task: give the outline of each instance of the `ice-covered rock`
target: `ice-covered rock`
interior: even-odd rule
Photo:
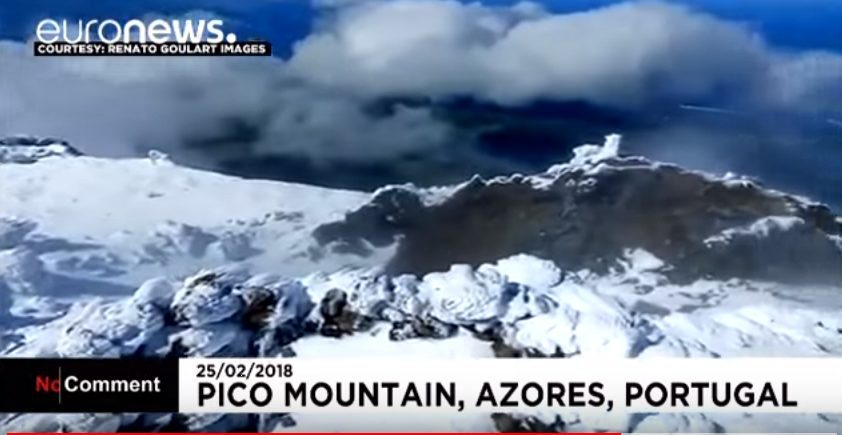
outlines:
[[[169,280],[162,278],[155,278],[146,281],[139,287],[132,297],[132,301],[135,306],[148,306],[160,309],[167,309],[172,302],[175,294],[175,290],[172,284]]]
[[[86,306],[79,314],[76,320],[62,330],[57,342],[56,351],[58,357],[91,357],[116,358],[132,354],[142,342],[143,323],[129,313],[130,309],[125,303],[113,304],[94,302]]]
[[[632,316],[613,301],[603,297],[589,288],[572,285],[565,285],[553,291],[553,300],[557,305],[549,309],[546,313],[515,321],[506,327],[504,334],[508,341],[519,348],[536,350],[542,354],[566,356],[577,355],[594,355],[617,357],[626,357],[635,356],[636,344],[646,339],[647,329],[635,327]]]
[[[162,328],[166,325],[169,314],[169,308],[174,298],[174,288],[170,282],[161,278],[145,281],[137,290],[129,301],[129,305],[136,316],[138,325],[147,333],[156,331]]]
[[[591,273],[569,273],[547,261],[521,254],[475,268],[463,265],[442,273],[432,273],[421,277],[385,275],[379,272],[345,273],[294,280],[268,275],[250,276],[239,269],[202,272],[188,279],[175,294],[169,280],[157,279],[145,282],[131,298],[116,302],[96,301],[69,314],[74,320],[64,323],[56,347],[57,355],[115,357],[140,354],[167,356],[293,356],[289,345],[321,334],[334,340],[354,342],[355,337],[369,337],[367,346],[409,345],[413,342],[460,340],[467,333],[510,349],[499,356],[543,355],[561,357],[605,357],[769,355],[833,355],[842,353],[842,309],[768,296],[763,304],[746,305],[739,300],[750,296],[759,302],[757,291],[748,283],[733,283],[729,290],[735,301],[688,312],[650,313],[630,303],[632,293],[614,294],[607,287],[623,288],[631,283]],[[717,416],[646,416],[643,420],[634,418],[602,420],[572,412],[551,415],[497,416],[498,427],[577,428],[581,430],[706,429],[720,424]],[[178,417],[181,427],[228,430],[258,426],[256,416],[185,416]],[[634,273],[663,274],[662,263],[654,255],[639,251],[626,253],[625,267],[616,271],[635,278]],[[669,284],[671,297],[694,292],[696,284]],[[387,327],[387,335],[376,325],[362,333],[358,321],[362,318]],[[93,419],[74,423],[91,428],[118,421]],[[141,418],[132,422],[150,428],[162,427],[161,421]],[[12,420],[40,427],[46,422],[16,417]],[[338,335],[324,329],[325,324],[343,332]],[[362,353],[367,348],[350,346]]]
[[[177,322],[194,326],[201,326],[220,322],[232,318],[244,307],[243,300],[233,291],[235,282],[220,272],[206,271],[185,281],[184,286],[176,292],[171,307]]]
[[[157,150],[148,150],[147,157],[151,163],[158,165],[163,164],[173,164],[169,155],[161,151]]]
[[[83,154],[73,147],[66,141],[60,139],[50,138],[39,138],[31,136],[20,135],[0,138],[0,163],[33,163],[45,158],[52,157],[74,157]]]
[[[433,273],[426,275],[419,286],[420,294],[428,300],[431,308],[430,313],[435,317],[446,322],[456,324],[468,324],[487,323],[499,317],[505,311],[506,305],[520,290],[516,284],[509,282],[506,276],[500,273],[492,266],[484,265],[476,270],[467,265],[453,265],[447,273]]]
[[[519,283],[534,288],[545,288],[552,287],[560,283],[563,279],[564,272],[557,265],[550,261],[523,254],[513,256],[500,259],[496,265],[498,270],[506,276],[510,281]]]
[[[236,323],[230,322],[229,323],[211,324],[186,329],[170,336],[170,346],[181,350],[174,353],[183,357],[231,357],[249,355],[251,347],[250,340],[251,334]]]
[[[276,293],[276,303],[272,311],[264,324],[264,329],[257,343],[259,355],[271,355],[278,354],[282,348],[303,336],[308,330],[306,323],[316,305],[311,299],[306,287],[299,281],[279,283],[272,288]]]

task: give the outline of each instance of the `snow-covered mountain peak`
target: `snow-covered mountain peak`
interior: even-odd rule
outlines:
[[[842,259],[834,247],[834,237],[842,233],[840,219],[827,207],[801,198],[764,188],[758,183],[715,176],[634,156],[619,156],[619,136],[610,136],[602,147],[586,146],[580,149],[572,161],[534,175],[501,176],[486,180],[478,176],[456,187],[427,189],[410,186],[394,186],[378,190],[365,204],[347,214],[344,219],[319,226],[314,234],[321,243],[348,247],[349,251],[365,251],[366,246],[396,246],[396,253],[387,266],[393,272],[425,273],[447,269],[451,263],[480,264],[523,253],[549,259],[564,268],[606,271],[628,249],[645,249],[671,265],[677,277],[690,280],[704,277],[769,279],[831,283],[842,281],[842,268],[836,267]],[[769,249],[761,243],[750,248],[748,233],[766,231],[760,238],[792,237],[788,246],[800,245],[797,250]],[[728,240],[722,245],[711,245],[712,240]],[[739,262],[729,259],[740,249]]]
[[[370,194],[269,181],[248,180],[186,168],[156,154],[150,158],[115,160],[87,157],[38,159],[30,164],[0,164],[0,340],[0,355],[81,357],[192,356],[341,357],[345,356],[526,357],[650,357],[813,356],[842,355],[842,221],[828,208],[736,176],[718,177],[619,153],[619,137],[611,136],[604,145],[581,148],[571,161],[538,174],[475,178],[458,185],[437,187],[387,186]],[[548,431],[680,431],[688,427],[739,432],[781,432],[781,421],[802,432],[839,432],[842,417],[802,415],[770,420],[749,415],[646,415],[600,421],[569,413],[548,416],[451,416],[426,429],[439,432],[455,427],[476,432],[513,428]],[[0,416],[0,426],[9,431],[91,430],[165,430],[177,422],[192,430],[327,430],[329,419],[284,415],[256,419],[242,415],[177,416],[123,415],[48,416],[23,414]],[[343,421],[343,430],[377,431],[376,420]]]

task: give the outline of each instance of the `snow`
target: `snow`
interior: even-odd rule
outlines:
[[[162,278],[154,278],[144,282],[132,296],[132,302],[137,306],[152,306],[160,308],[168,307],[172,302],[175,290],[172,283]]]
[[[240,179],[145,159],[109,160],[82,156],[69,159],[46,159],[30,164],[0,164],[0,196],[4,200],[0,212],[0,269],[15,293],[59,297],[126,295],[147,279],[159,276],[184,277],[201,268],[211,268],[234,262],[245,264],[255,272],[269,272],[297,276],[319,270],[332,271],[343,267],[377,262],[389,249],[365,258],[334,253],[314,243],[310,234],[313,227],[337,217],[368,198],[364,193],[334,190],[285,183]]]
[[[710,245],[717,243],[727,242],[732,239],[742,236],[749,236],[760,239],[768,237],[775,231],[785,231],[790,230],[805,224],[804,220],[796,217],[788,216],[769,216],[761,219],[753,223],[746,227],[741,227],[729,229],[719,235],[709,238],[704,242]]]
[[[821,284],[742,278],[695,277],[675,280],[676,265],[639,246],[628,246],[606,271],[567,269],[537,254],[518,253],[471,266],[457,262],[444,269],[416,275],[391,275],[384,272],[397,247],[376,248],[369,256],[338,253],[314,240],[313,230],[377,200],[417,198],[419,208],[443,205],[457,192],[484,184],[479,178],[456,186],[431,189],[393,185],[370,194],[232,177],[185,168],[155,152],[146,159],[109,160],[83,156],[39,158],[25,164],[0,164],[0,350],[6,356],[121,357],[144,355],[307,357],[406,357],[491,358],[507,352],[572,358],[641,357],[842,356],[842,283]],[[566,430],[611,430],[628,432],[727,431],[780,432],[784,431],[839,432],[841,416],[794,415],[757,418],[750,415],[710,414],[617,416],[602,418],[565,413],[531,416],[550,424],[561,420]],[[841,237],[817,231],[804,216],[771,214],[747,223],[734,224],[699,241],[728,260],[761,250],[760,264],[781,250],[835,264],[842,249]],[[580,147],[572,161],[535,176],[498,177],[492,184],[528,182],[536,189],[549,189],[564,176],[582,192],[598,187],[600,174],[625,171],[667,171],[675,168],[619,155],[620,136],[608,136],[604,145]],[[84,414],[64,417],[28,415],[0,416],[0,428],[27,431],[67,429],[113,431],[137,419],[150,429],[166,423],[166,416]],[[279,431],[401,430],[411,416],[343,416],[341,420],[316,414],[265,417],[265,427]],[[339,338],[318,332],[326,320],[317,308],[327,294],[345,294],[354,319]],[[448,414],[416,422],[427,431],[492,431],[496,429],[487,414]],[[225,431],[242,427],[245,416],[206,415],[187,418],[190,429]],[[398,190],[409,197],[388,196]]]
[[[607,159],[618,157],[620,148],[621,139],[620,135],[613,134],[606,136],[605,141],[602,145],[584,145],[574,149],[574,155],[570,162],[571,165],[576,165],[595,164]]]
[[[288,228],[324,220],[355,205],[364,198],[364,194],[282,183],[241,179],[169,165],[159,165],[145,159],[111,160],[80,157],[67,160],[45,160],[32,165],[0,165],[0,176],[4,197],[4,214],[23,215],[40,223],[42,231],[53,236],[102,242],[128,235],[141,235],[172,223],[203,228],[226,227],[232,228],[255,227],[281,222]]]
[[[560,283],[563,279],[563,271],[551,261],[539,259],[535,257],[523,254],[513,256],[501,259],[497,263],[497,269],[501,271],[510,280],[534,288],[538,288],[551,287]]]
[[[419,284],[420,295],[426,298],[431,307],[431,314],[435,317],[448,323],[461,324],[471,324],[485,322],[499,317],[512,290],[517,291],[516,287],[509,286],[505,276],[500,274],[494,267],[482,267],[475,271],[469,265],[454,265],[447,273],[432,273],[424,277],[423,281]]]
[[[418,197],[423,205],[428,207],[438,205],[447,201],[452,195],[466,184],[470,183],[470,181],[465,183],[451,186],[434,186],[426,188],[420,188],[412,183],[408,183],[399,185],[388,185],[378,188],[373,192],[372,197],[376,197],[390,191],[402,191],[410,193]]]

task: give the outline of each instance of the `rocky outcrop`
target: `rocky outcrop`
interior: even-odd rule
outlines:
[[[486,180],[477,177],[430,200],[435,191],[398,185],[376,191],[369,203],[347,214],[343,220],[318,227],[313,235],[324,245],[356,246],[397,244],[397,252],[387,267],[391,273],[424,273],[444,270],[454,263],[477,265],[523,252],[553,261],[565,269],[589,269],[603,273],[614,265],[625,249],[646,249],[674,268],[675,278],[690,280],[702,277],[768,279],[796,282],[842,283],[842,254],[829,248],[832,236],[842,233],[842,225],[826,206],[763,188],[754,181],[720,178],[636,157],[622,157],[617,154],[618,138],[611,136],[603,147],[587,146],[578,150],[572,162],[557,166],[540,175],[503,177]],[[789,255],[771,254],[766,246],[730,240],[728,248],[709,241],[722,233],[761,226],[770,217],[799,219],[800,224],[777,229],[778,238],[799,240],[788,248]],[[739,255],[751,260],[723,265],[723,249],[740,250]]]
[[[38,329],[53,332],[54,345],[38,345],[48,337],[24,341],[8,350],[7,356],[76,357],[243,357],[247,356],[294,357],[297,344],[312,338],[340,341],[385,330],[379,345],[416,340],[447,340],[465,334],[486,345],[498,357],[636,357],[644,354],[715,357],[749,352],[754,344],[792,355],[831,355],[842,350],[842,321],[838,311],[793,302],[791,307],[761,302],[743,314],[743,303],[729,308],[727,297],[742,300],[763,290],[748,283],[701,282],[686,286],[668,284],[671,293],[662,299],[692,298],[691,292],[708,305],[720,304],[716,316],[708,318],[674,307],[646,308],[635,302],[635,289],[647,282],[668,282],[654,259],[640,253],[625,253],[626,268],[601,277],[588,272],[565,272],[548,261],[522,255],[475,267],[454,264],[447,272],[392,277],[373,270],[310,276],[297,280],[248,274],[234,267],[203,271],[179,283],[160,278],[145,282],[130,298],[115,302],[96,301],[75,306],[63,317]],[[60,427],[68,431],[89,431],[106,426],[111,431],[256,431],[297,425],[295,415],[88,415]],[[498,429],[511,432],[594,429],[571,416],[490,415]],[[54,428],[54,416],[12,415],[0,418],[0,428]],[[605,429],[629,431],[632,427],[614,427]],[[614,288],[620,297],[610,296]]]
[[[73,147],[65,140],[53,138],[40,138],[32,136],[19,135],[19,136],[0,137],[0,163],[33,163],[44,158],[51,157],[71,157],[83,155],[80,151]]]

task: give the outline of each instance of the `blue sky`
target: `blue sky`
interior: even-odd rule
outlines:
[[[31,32],[38,20],[47,16],[73,18],[92,18],[103,17],[128,18],[150,13],[178,14],[193,10],[203,10],[215,12],[235,21],[236,32],[268,39],[275,45],[277,54],[284,55],[288,53],[289,45],[309,32],[313,15],[313,7],[305,0],[158,0],[127,1],[123,0],[45,0],[27,1],[3,0],[0,4],[0,39],[21,39]],[[746,23],[761,33],[772,43],[780,47],[800,49],[811,48],[842,51],[842,0],[671,0],[726,18]],[[549,10],[560,12],[583,10],[615,3],[615,0],[543,0],[542,4]],[[513,3],[507,0],[485,0],[484,4],[508,5]]]

